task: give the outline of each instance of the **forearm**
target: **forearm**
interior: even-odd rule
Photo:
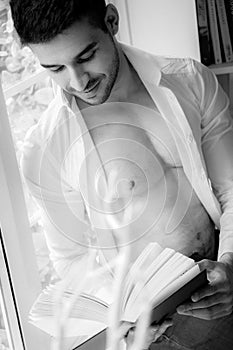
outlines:
[[[218,256],[218,260],[220,261],[224,255],[228,254],[230,257],[233,253],[233,201],[225,198],[225,200],[223,208],[223,213],[220,220],[220,230],[219,241]],[[226,256],[223,258],[226,259]]]
[[[220,220],[220,231],[219,238],[218,257],[219,262],[223,255],[227,253],[233,253],[233,189],[233,184],[231,179],[226,179],[225,183],[219,184],[214,183],[214,192],[221,206],[222,214]]]
[[[233,266],[233,252],[226,252],[228,253],[224,253],[219,259],[219,261],[228,263]]]
[[[231,252],[229,252],[224,254],[220,257],[219,261],[223,263],[226,267],[226,273],[230,287],[231,293],[232,296],[233,288],[233,253]]]

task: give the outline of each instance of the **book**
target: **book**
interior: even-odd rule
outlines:
[[[232,62],[233,60],[233,55],[232,46],[229,29],[228,24],[227,16],[226,11],[224,0],[216,0],[217,12],[218,17],[219,21],[220,28],[223,46],[224,54],[226,63],[227,62]]]
[[[232,45],[233,47],[233,0],[225,0],[225,5],[227,18],[229,31]]]
[[[210,36],[208,24],[207,2],[207,1],[208,0],[196,0],[197,19],[198,25],[198,31],[200,48],[201,58],[201,62],[207,66],[213,63],[213,59],[211,49]]]
[[[164,249],[156,243],[150,243],[142,252],[130,268],[124,281],[124,287],[122,291],[122,297],[120,301],[121,320],[124,321],[135,323],[143,311],[143,307],[145,302],[145,297],[152,306],[151,323],[158,323],[168,316],[173,314],[178,306],[189,298],[196,289],[208,283],[205,270],[201,272],[198,265],[194,260],[183,255],[169,248]],[[73,307],[69,318],[66,323],[68,332],[67,336],[77,336],[76,346],[75,349],[101,350],[105,348],[106,331],[108,326],[108,316],[109,308],[114,297],[110,285],[107,291],[102,288],[94,295],[84,292],[79,295]],[[57,286],[53,285],[46,288],[39,296],[33,305],[30,312],[29,319],[31,323],[52,335],[55,335],[52,326],[55,321],[55,308],[53,296]],[[63,295],[64,301],[69,300],[72,296],[74,292],[68,289]],[[143,276],[139,279],[138,275]]]
[[[207,4],[209,19],[209,23],[211,40],[214,54],[214,60],[215,64],[223,63],[222,62],[221,50],[219,33],[218,27],[217,14],[215,0],[207,0]]]

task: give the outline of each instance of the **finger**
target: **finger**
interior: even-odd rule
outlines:
[[[122,338],[127,337],[128,333],[130,329],[134,329],[135,324],[130,322],[125,322],[125,321],[121,323],[120,326],[120,337]]]
[[[213,295],[217,294],[221,292],[225,292],[228,291],[229,287],[227,283],[224,281],[217,283],[211,283],[204,287],[199,289],[191,296],[191,300],[194,302],[196,302],[204,298],[209,297]]]
[[[168,319],[161,324],[150,326],[148,330],[143,348],[143,350],[147,349],[150,347],[151,343],[155,342],[158,338],[162,336],[162,334],[166,331],[168,327],[172,326],[173,324],[172,320]]]
[[[167,319],[161,324],[150,326],[148,330],[147,331],[146,337],[143,349],[148,349],[151,343],[155,341],[165,332],[167,328],[173,325],[173,323],[171,319]],[[122,329],[127,330],[127,333],[125,333],[125,339],[127,346],[131,346],[133,344],[135,336],[135,328],[133,323],[125,322],[123,322],[121,326]]]
[[[162,324],[158,325],[157,331],[161,332],[165,332],[165,330],[169,327],[173,325],[173,321],[170,319],[169,320],[165,320]]]
[[[223,263],[204,259],[198,263],[200,270],[202,270],[206,269],[207,271],[207,277],[210,283],[214,282],[219,283],[224,282],[226,283],[228,279],[226,271],[226,269]]]
[[[148,349],[152,343],[156,341],[164,332],[166,329],[163,331],[161,330],[161,326],[157,325],[159,326],[154,326],[149,328],[151,329],[148,329],[144,344],[143,349],[144,350]]]
[[[229,315],[232,313],[232,305],[224,304],[219,304],[207,308],[201,309],[191,309],[184,311],[178,311],[179,314],[187,316],[191,316],[207,320],[210,320]]]
[[[187,303],[180,305],[177,309],[180,311],[186,311],[194,309],[201,309],[211,307],[215,305],[222,304],[229,304],[229,306],[232,302],[232,295],[229,293],[224,293],[226,294],[221,293],[217,293],[217,294],[203,298],[199,301],[197,302],[193,302]]]
[[[158,332],[160,330],[166,329],[171,326],[173,325],[173,320],[171,319],[166,319],[166,320],[161,323],[162,324],[157,324],[150,326],[150,330],[153,332]]]
[[[159,329],[154,335],[153,342],[157,341],[166,331],[168,328],[172,326],[172,324],[165,324],[167,325],[162,325]]]
[[[169,319],[167,320],[165,320],[162,324],[153,326],[151,326],[151,331],[153,336],[152,338],[152,342],[154,342],[163,334],[164,334],[167,329],[173,325],[173,321]]]
[[[134,341],[134,337],[135,333],[134,329],[130,329],[127,334],[127,337],[125,339],[127,346],[128,346],[132,345]]]
[[[216,266],[216,262],[212,261],[213,260],[204,259],[200,261],[199,260],[198,265],[201,271],[206,270],[204,269],[209,270],[213,270]]]

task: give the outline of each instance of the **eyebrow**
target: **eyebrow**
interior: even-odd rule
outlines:
[[[97,42],[93,42],[88,45],[87,45],[85,49],[83,50],[71,60],[74,62],[75,62],[79,59],[85,54],[92,49],[97,45]],[[62,65],[60,64],[54,64],[50,65],[41,63],[40,65],[45,68],[52,68],[57,67]]]

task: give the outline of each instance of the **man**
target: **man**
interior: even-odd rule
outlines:
[[[207,269],[210,284],[193,295],[192,301],[179,307],[173,319],[174,325],[152,345],[152,349],[229,349],[233,344],[232,326],[233,284],[233,130],[228,108],[228,100],[211,72],[201,64],[189,59],[159,58],[121,44],[116,39],[119,21],[117,9],[112,5],[105,6],[104,0],[48,1],[10,0],[14,23],[22,43],[28,45],[60,88],[56,97],[39,123],[27,137],[22,163],[24,174],[31,192],[41,206],[47,241],[55,268],[61,276],[71,273],[78,278],[85,267],[88,241],[100,246],[100,259],[106,262],[112,259],[117,252],[116,237],[106,222],[103,207],[105,189],[112,174],[116,174],[114,184],[115,190],[114,201],[108,205],[112,215],[121,218],[126,205],[133,207],[133,215],[129,228],[133,261],[149,241],[156,241],[189,256],[198,256],[200,268]],[[219,247],[214,232],[215,224],[220,228]]]

